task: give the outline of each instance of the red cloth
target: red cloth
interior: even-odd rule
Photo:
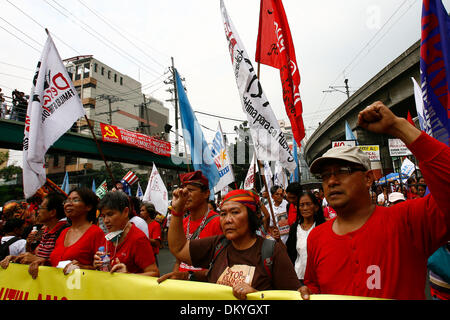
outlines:
[[[294,204],[290,204],[288,212],[288,222],[289,226],[292,226],[295,222],[297,218],[297,208]]]
[[[326,219],[333,219],[337,215],[335,210],[331,207],[329,206],[325,206],[323,210],[324,216]]]
[[[203,186],[209,187],[209,183],[207,178],[204,176],[200,170],[197,170],[197,171],[185,173],[186,174],[181,174],[179,175],[182,187],[183,186],[190,183],[205,185]]]
[[[80,264],[87,265],[93,265],[93,258],[99,247],[103,245],[105,233],[96,225],[91,225],[87,231],[83,234],[79,240],[69,247],[65,247],[64,242],[66,235],[70,228],[64,229],[56,241],[55,247],[50,256],[51,266],[56,267],[60,261],[71,260],[77,260]]]
[[[124,263],[127,267],[128,273],[143,273],[145,268],[155,263],[155,259],[152,247],[150,242],[146,235],[138,228],[133,224],[131,224],[131,228],[127,234],[124,241],[118,245],[117,250],[113,242],[109,241],[106,241],[106,250],[110,255],[112,267],[116,264],[116,258],[118,258],[120,263]]]
[[[205,238],[210,236],[219,235],[223,234],[220,224],[220,220],[219,216],[216,211],[211,210],[208,214],[207,219],[213,215],[217,215],[213,219],[209,221],[209,223],[204,226],[197,239]],[[204,217],[200,217],[202,218],[196,220],[190,221],[189,231],[191,235],[199,228]],[[191,266],[181,263],[178,271],[203,270],[207,270],[200,268],[195,268]],[[185,235],[187,231],[187,227],[189,216],[183,219],[183,226]]]
[[[149,239],[161,240],[161,225],[157,221],[153,220],[148,226]],[[159,246],[152,246],[155,256],[156,255],[159,253]]]
[[[286,113],[290,120],[294,137],[299,147],[301,146],[301,141],[305,135],[305,130],[302,115],[302,102],[299,91],[300,81],[300,75],[295,53],[294,44],[283,5],[281,1],[269,0],[261,0],[259,26],[255,61],[271,66],[280,70],[280,76]]]
[[[440,247],[450,240],[450,185],[450,148],[423,133],[408,147],[419,160],[421,169],[431,192],[427,197],[406,201],[391,207],[377,207],[371,216],[361,228],[345,235],[336,235],[332,230],[334,219],[314,228],[309,235],[307,242],[307,263],[305,275],[305,283],[314,293],[363,296],[396,299],[425,299],[425,279],[428,257]]]

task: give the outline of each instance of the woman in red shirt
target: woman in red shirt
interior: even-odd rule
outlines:
[[[104,246],[106,252],[110,257],[110,272],[132,273],[157,277],[159,276],[159,270],[155,262],[155,258],[153,252],[149,239],[142,231],[129,221],[129,206],[128,197],[125,193],[117,191],[118,192],[108,192],[101,200],[98,207],[108,230],[110,232],[106,237],[110,241],[104,241],[101,246]],[[102,261],[100,257],[103,253],[98,251],[94,258],[94,262],[93,266],[98,270],[102,265]],[[110,238],[110,234],[115,236]]]
[[[155,219],[157,215],[155,207],[152,203],[148,202],[143,202],[143,203],[140,209],[140,217],[146,221],[148,225],[148,230],[149,238],[155,257],[158,266],[157,254],[159,253],[159,249],[161,244],[161,225]]]
[[[53,267],[63,267],[66,274],[73,268],[93,269],[93,259],[98,247],[104,243],[104,233],[94,222],[96,217],[96,213],[98,198],[92,190],[86,187],[82,187],[74,190],[69,193],[68,197],[64,202],[64,209],[66,216],[71,223],[70,227],[62,231],[56,242],[55,247],[50,256],[50,262]]]

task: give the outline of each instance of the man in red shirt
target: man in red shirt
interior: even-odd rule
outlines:
[[[209,182],[200,170],[180,175],[181,187],[187,190],[189,194],[185,207],[179,212],[172,211],[172,215],[184,215],[188,213],[183,220],[183,227],[187,240],[205,238],[211,236],[223,234],[220,224],[220,217],[216,212],[208,209],[208,202],[210,193],[209,188]],[[177,259],[172,272],[162,276],[157,282],[161,282],[168,278],[172,279],[193,280],[206,281],[206,269],[198,268],[181,263]]]
[[[421,170],[428,183],[430,194],[421,199],[409,200],[391,207],[378,207],[371,202],[369,191],[373,181],[369,159],[357,148],[340,147],[331,149],[311,164],[310,171],[320,176],[327,201],[336,211],[337,217],[313,229],[308,238],[307,262],[304,285],[301,289],[302,297],[307,300],[310,294],[330,294],[360,296],[394,299],[425,299],[425,281],[428,257],[450,239],[450,176],[450,148],[417,129],[405,119],[397,117],[382,102],[375,102],[361,112],[358,117],[359,126],[375,133],[391,135],[403,141],[419,161]]]

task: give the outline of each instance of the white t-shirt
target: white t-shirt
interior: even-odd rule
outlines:
[[[131,222],[137,227],[144,232],[147,237],[148,238],[149,238],[148,227],[148,225],[146,221],[140,217],[139,216],[135,216],[129,221]]]
[[[384,205],[386,200],[384,194],[385,193],[380,193],[377,198],[377,204],[382,206]]]
[[[300,225],[298,225],[297,230],[297,243],[296,241],[297,257],[295,263],[295,270],[297,274],[298,279],[304,279],[305,269],[306,271],[307,257],[307,238],[311,230],[315,227],[315,223],[314,223],[309,230],[306,231],[302,229]]]
[[[278,228],[280,231],[280,237],[284,244],[287,240],[288,239],[290,227],[288,221],[288,217],[287,208],[288,202],[284,199],[283,199],[279,206],[275,206],[275,205],[272,199],[272,206],[274,213],[275,219],[277,220],[277,224]],[[269,213],[270,217],[270,226],[274,226],[274,222],[273,222],[269,204],[266,207]]]
[[[25,239],[22,239],[18,240],[9,246],[9,255],[17,256],[18,255],[25,252],[26,250],[26,241]],[[1,240],[1,244],[2,244],[6,242],[13,238],[15,236],[3,236]]]

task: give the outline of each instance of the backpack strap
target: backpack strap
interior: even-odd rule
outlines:
[[[208,271],[207,274],[210,272],[216,259],[221,252],[229,245],[230,241],[225,237],[223,237],[218,243],[216,246],[214,250],[213,257],[209,265]]]
[[[206,219],[204,224],[202,228],[199,226],[196,231],[192,234],[191,239],[197,239],[200,233],[209,222],[216,217],[220,215],[217,214],[213,214]]]
[[[9,255],[10,254],[9,249],[10,245],[11,245],[17,241],[21,239],[21,238],[14,236],[14,237],[5,242],[0,246],[3,255],[4,254],[5,254],[5,257]],[[4,253],[3,254],[3,249],[4,251]],[[3,256],[2,259],[4,258]]]
[[[273,255],[275,243],[277,241],[265,238],[264,238],[261,250],[261,262],[263,266],[270,278],[272,278],[272,277]]]

